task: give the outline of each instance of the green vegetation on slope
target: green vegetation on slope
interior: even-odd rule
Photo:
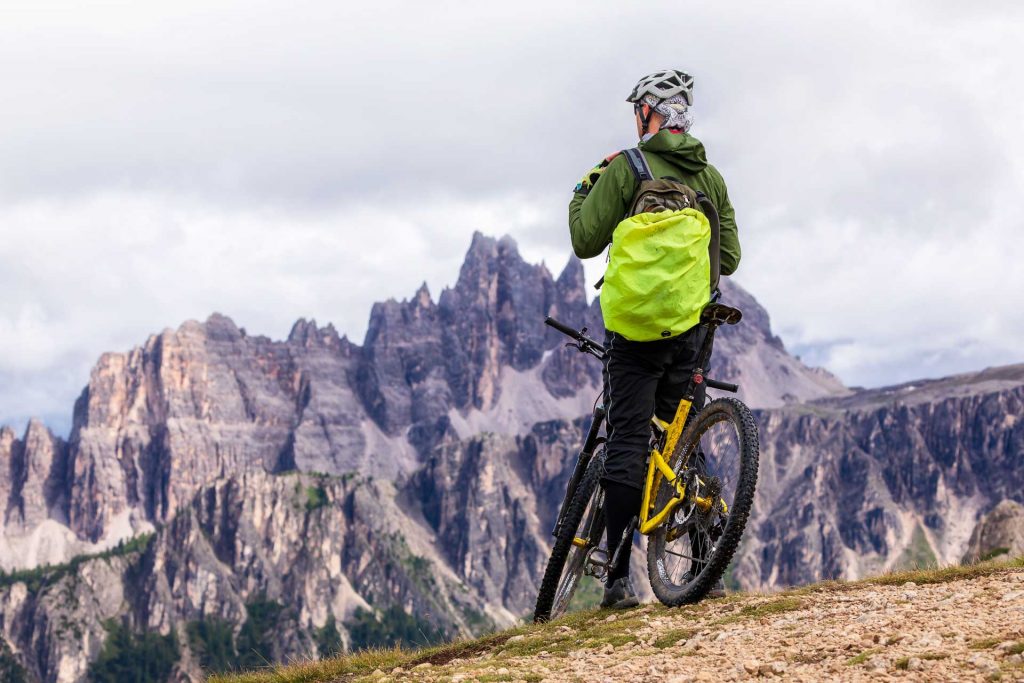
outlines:
[[[88,679],[91,683],[165,683],[179,657],[178,644],[173,634],[165,636],[149,632],[134,634],[119,621],[110,620],[104,624],[108,634],[101,653],[89,668]]]
[[[938,566],[938,559],[921,525],[917,524],[914,529],[910,543],[900,557],[895,566],[900,570],[930,569]]]
[[[981,556],[980,561],[983,562],[995,559],[1003,555],[1008,555],[1011,549],[1007,547],[997,547],[988,551],[988,552]]]
[[[352,651],[356,651],[374,648],[383,648],[427,646],[443,642],[448,639],[445,633],[427,621],[405,612],[401,606],[393,605],[378,613],[357,609],[352,621],[345,623],[350,635]]]
[[[238,668],[244,670],[267,666],[273,659],[273,638],[282,610],[282,605],[274,601],[267,600],[263,595],[246,604],[248,618],[239,633],[237,644],[238,658]]]
[[[7,683],[29,683],[28,673],[18,661],[6,640],[0,637],[0,681]]]
[[[307,511],[313,511],[327,505],[329,501],[326,491],[320,484],[316,486],[310,486],[306,488],[306,501],[305,506]]]
[[[205,672],[219,674],[265,667],[274,659],[273,650],[274,634],[279,627],[284,609],[279,602],[268,600],[263,596],[259,596],[246,604],[247,618],[235,639],[232,623],[216,617],[209,617],[188,623],[186,627],[189,645],[198,658],[200,665]]]
[[[188,623],[186,627],[190,649],[195,653],[203,670],[208,672],[225,673],[230,671],[235,667],[238,657],[235,649],[232,624],[225,620],[214,617],[210,617]]]
[[[144,552],[148,547],[154,535],[149,532],[118,543],[115,547],[99,553],[78,555],[66,563],[55,565],[46,565],[26,570],[17,570],[9,573],[0,570],[0,589],[18,583],[25,583],[30,593],[37,593],[43,588],[59,581],[66,576],[76,574],[79,568],[83,563],[97,559],[106,559]]]
[[[318,629],[314,633],[314,638],[317,644],[318,652],[321,658],[325,658],[335,656],[341,653],[343,649],[343,645],[340,632],[337,627],[336,621],[332,613],[328,618],[324,626]]]

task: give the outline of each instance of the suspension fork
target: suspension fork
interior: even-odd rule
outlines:
[[[557,537],[561,527],[563,517],[590,462],[599,439],[599,432],[606,415],[606,410],[603,404],[595,409],[590,427],[582,449],[579,454],[575,467],[567,485],[566,493],[561,504],[552,532],[552,537]]]

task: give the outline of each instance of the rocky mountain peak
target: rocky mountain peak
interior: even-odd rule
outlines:
[[[570,288],[580,288],[586,290],[586,285],[584,279],[584,270],[582,262],[579,258],[573,255],[568,260],[565,266],[557,279],[556,283],[561,287]]]
[[[321,347],[340,349],[348,343],[347,339],[341,339],[333,325],[329,324],[322,328],[318,326],[315,319],[307,320],[301,317],[292,327],[287,338],[287,344],[301,346],[306,348]]]
[[[30,530],[48,518],[51,511],[60,501],[64,493],[67,450],[65,442],[53,434],[40,420],[32,419],[28,423],[21,439],[9,428],[0,429],[0,517],[4,522],[4,536],[10,530]]]
[[[419,288],[413,298],[417,305],[422,308],[429,308],[433,307],[433,302],[427,283],[424,281]]]
[[[0,428],[0,455],[9,451],[10,446],[16,438],[16,433],[9,425],[2,425]]]
[[[232,342],[240,339],[244,336],[240,328],[236,325],[232,319],[227,316],[220,313],[212,313],[201,327],[197,324],[191,328],[204,335],[211,340]]]
[[[333,327],[300,318],[284,343],[247,335],[228,317],[218,313],[151,337],[144,345],[125,353],[106,353],[100,358],[76,406],[71,443],[58,447],[39,422],[31,424],[23,441],[5,434],[7,461],[13,463],[16,449],[33,454],[36,462],[62,469],[63,498],[43,486],[39,508],[44,519],[53,500],[66,507],[56,511],[79,537],[95,543],[116,525],[122,535],[138,525],[126,519],[162,521],[205,480],[219,472],[259,469],[274,472],[297,468],[339,473],[362,466],[388,476],[402,476],[452,433],[454,419],[464,434],[470,419],[520,433],[539,418],[569,418],[584,410],[601,375],[599,364],[563,348],[564,338],[542,325],[547,314],[601,336],[600,310],[584,280],[583,264],[572,256],[555,281],[546,267],[524,262],[513,239],[475,234],[457,280],[434,304],[425,282],[409,300],[380,302],[373,307],[364,347],[340,339]],[[723,331],[720,343],[724,379],[740,379],[755,406],[781,402],[780,392],[813,398],[842,388],[821,380],[789,356],[770,332],[767,313],[741,289],[726,284],[727,298],[745,308],[745,325]],[[386,448],[394,457],[383,459],[373,456]],[[567,401],[584,391],[587,400]]]
[[[290,343],[305,345],[311,342],[315,342],[319,337],[319,329],[315,319],[306,320],[305,318],[299,318],[293,325],[286,340]]]
[[[566,264],[555,283],[556,291],[560,300],[576,309],[582,310],[586,308],[591,294],[594,290],[587,287],[582,262],[573,255]]]

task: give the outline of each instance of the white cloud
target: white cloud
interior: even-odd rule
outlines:
[[[90,364],[104,351],[128,349],[143,342],[148,335],[188,319],[204,319],[214,311],[225,313],[251,333],[283,338],[298,317],[315,318],[362,342],[372,302],[409,296],[425,281],[435,297],[454,280],[473,232],[499,225],[511,234],[531,234],[540,218],[530,197],[511,196],[502,201],[470,201],[438,197],[418,206],[399,210],[382,206],[354,205],[345,210],[303,213],[272,207],[223,210],[197,198],[119,192],[58,203],[35,201],[0,208],[0,263],[7,264],[0,277],[0,380],[0,415],[20,422],[32,414],[43,414],[67,427],[73,398],[87,381]],[[530,254],[543,259],[546,250],[535,249]]]
[[[55,2],[5,3],[0,24],[0,80],[6,89],[0,124],[0,423],[39,413],[66,425],[72,402],[98,353],[137,345],[151,332],[220,310],[253,332],[282,337],[297,316],[316,317],[361,340],[372,301],[409,295],[425,279],[434,294],[454,281],[472,230],[516,236],[525,255],[560,271],[569,252],[564,213],[569,189],[590,163],[634,141],[629,107],[621,100],[639,74],[672,64],[697,75],[696,132],[727,179],[740,223],[745,258],[738,277],[766,306],[789,345],[856,384],[878,384],[1022,359],[1021,208],[1024,96],[1013,84],[1024,52],[1024,5],[1010,1],[969,8],[954,2],[768,3],[645,3],[423,4],[181,2],[99,6]],[[597,279],[602,263],[588,262],[588,281]]]

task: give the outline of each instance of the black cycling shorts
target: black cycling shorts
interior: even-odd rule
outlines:
[[[605,471],[602,481],[611,481],[641,489],[644,483],[644,466],[651,438],[651,415],[667,422],[671,422],[694,369],[707,329],[699,325],[682,334],[668,339],[645,342],[632,342],[613,332],[607,333],[605,343],[608,353],[603,371],[607,401],[608,438]],[[705,396],[703,383],[697,387],[693,409],[703,406]]]

